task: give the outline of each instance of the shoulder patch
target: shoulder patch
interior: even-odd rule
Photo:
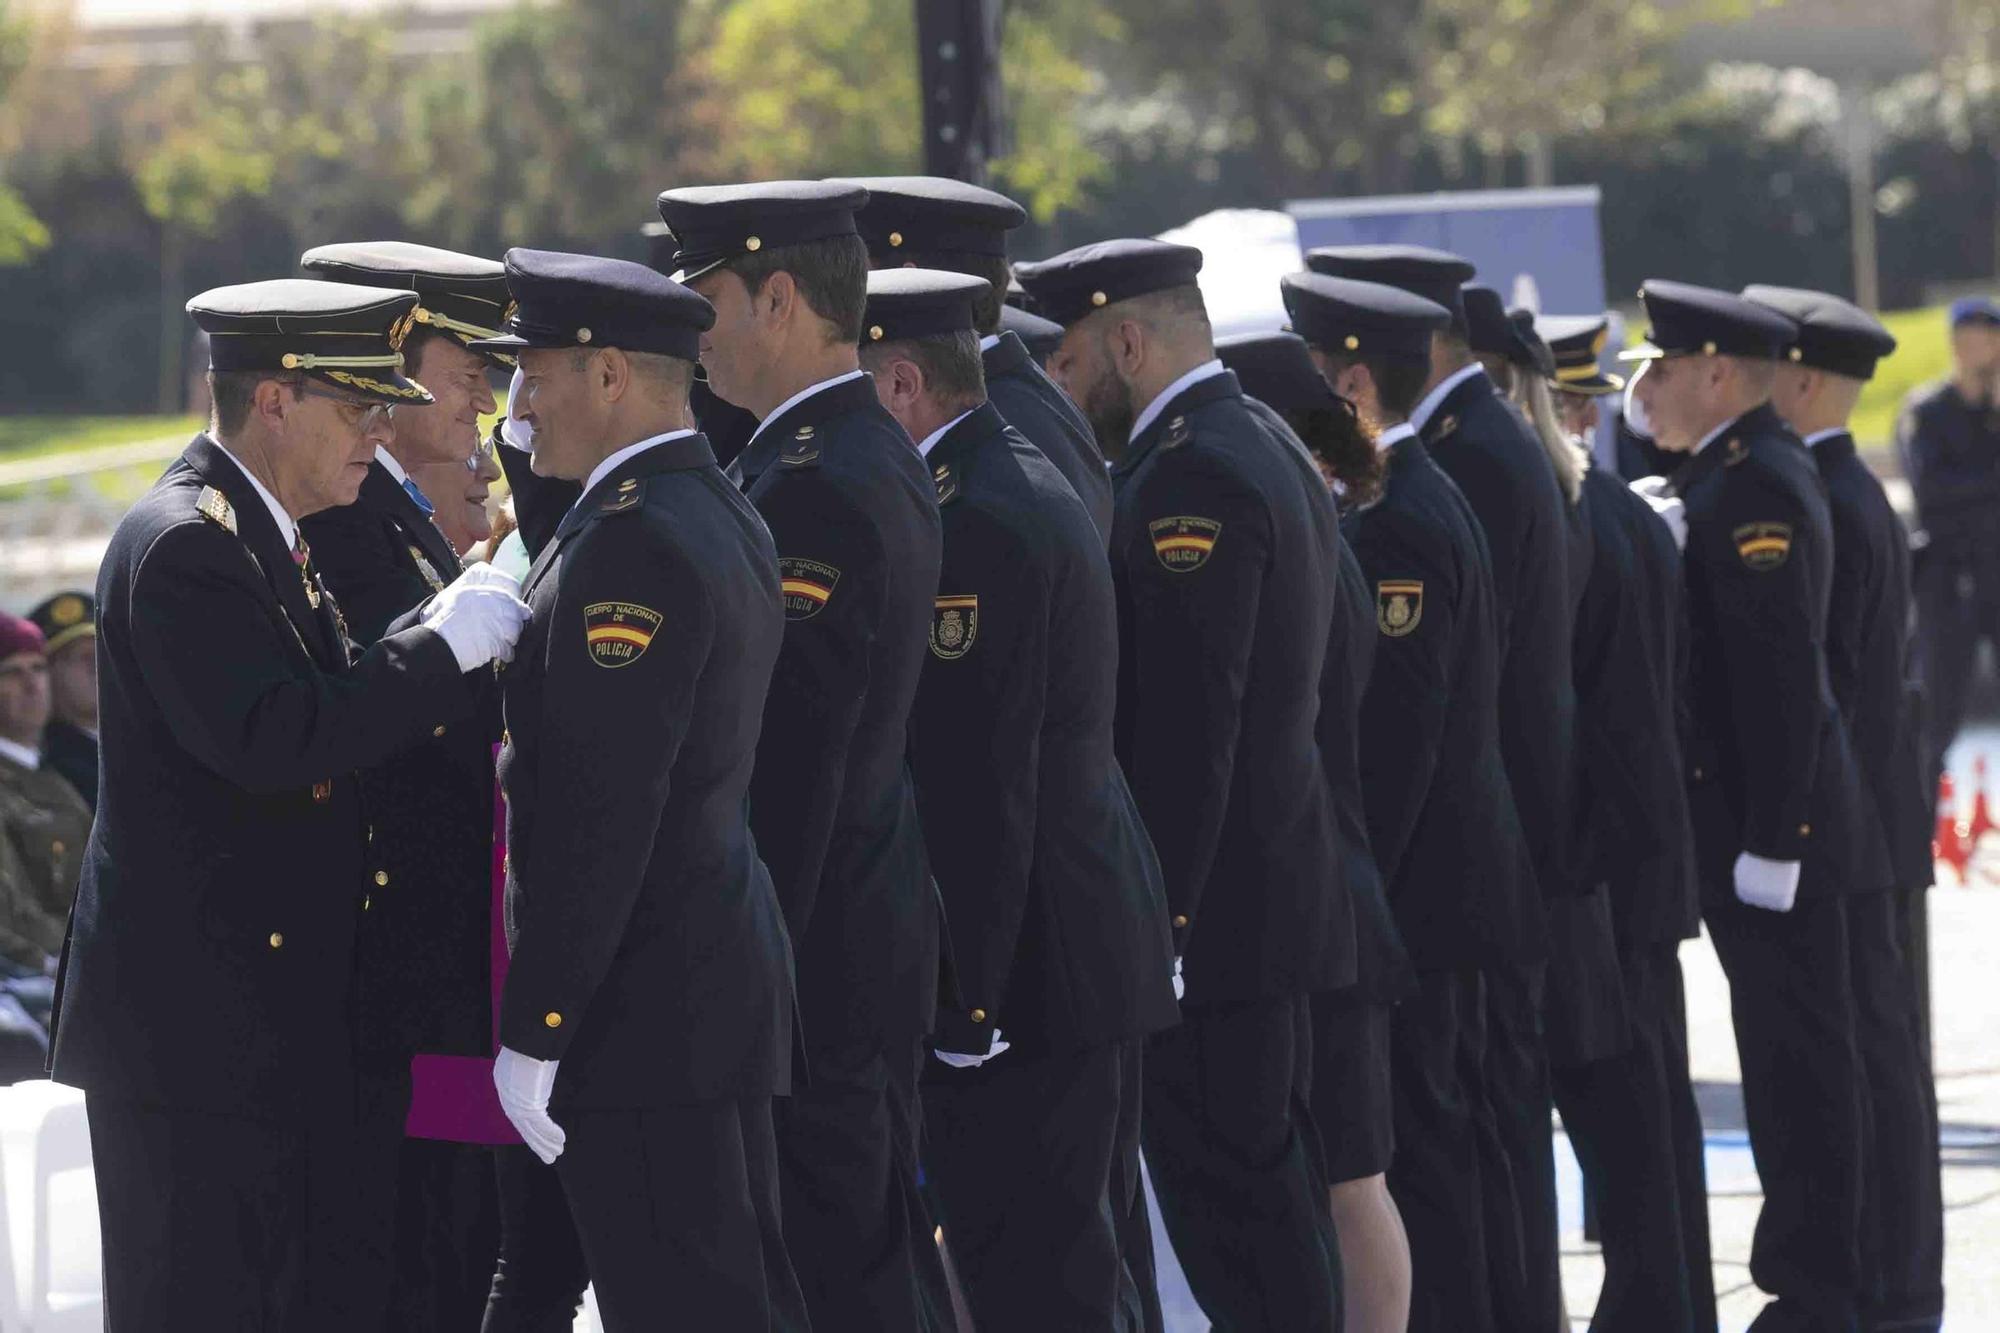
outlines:
[[[825,563],[798,557],[779,557],[783,609],[786,620],[804,620],[812,618],[825,608],[841,576],[841,571]]]
[[[1193,432],[1183,414],[1172,419],[1168,424],[1161,440],[1161,449],[1172,449],[1187,444],[1192,438]]]
[[[933,478],[936,488],[938,504],[943,505],[957,497],[959,490],[957,476],[948,463],[942,463],[933,469]]]
[[[1420,580],[1383,580],[1377,582],[1377,617],[1379,630],[1388,637],[1405,637],[1416,630],[1422,619],[1424,583]]]
[[[1428,440],[1433,442],[1443,440],[1454,434],[1459,427],[1459,419],[1454,415],[1447,415],[1437,421],[1433,428],[1426,433]]]
[[[1792,526],[1783,522],[1767,521],[1742,525],[1733,530],[1732,537],[1742,563],[1753,571],[1762,572],[1777,569],[1786,563],[1792,541]]]
[[[600,667],[616,668],[632,664],[644,654],[663,620],[660,613],[643,605],[614,601],[586,605],[583,610],[587,652]]]
[[[782,452],[780,458],[781,464],[795,467],[816,463],[820,457],[821,447],[815,426],[808,424],[800,426]]]
[[[634,478],[628,478],[618,484],[617,488],[597,507],[600,514],[612,514],[625,512],[637,508],[643,498],[644,492],[640,482]]]
[[[233,507],[227,498],[214,486],[202,488],[196,502],[196,509],[204,517],[232,534],[236,534],[238,530]]]
[[[944,660],[954,660],[962,657],[973,647],[978,627],[978,596],[972,595],[939,596],[935,599],[933,624],[931,628],[930,645],[933,655]]]
[[[1153,520],[1149,525],[1149,532],[1158,562],[1170,572],[1180,573],[1196,571],[1208,561],[1223,528],[1220,522],[1204,517],[1182,515]]]

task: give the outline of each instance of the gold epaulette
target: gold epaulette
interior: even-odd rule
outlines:
[[[203,488],[198,497],[196,507],[198,512],[233,535],[238,531],[236,519],[232,504],[216,487],[209,486]]]

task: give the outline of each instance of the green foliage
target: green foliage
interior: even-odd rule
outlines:
[[[11,462],[77,451],[168,439],[186,439],[201,427],[195,417],[165,416],[102,416],[24,415],[0,417],[0,459]]]
[[[1897,352],[1880,363],[1876,376],[1866,385],[1851,421],[1854,436],[1862,448],[1885,447],[1893,444],[1895,423],[1903,402],[1913,389],[1948,375],[1951,369],[1949,332],[1946,307],[1937,306],[1883,314],[1883,322],[1898,342]]]

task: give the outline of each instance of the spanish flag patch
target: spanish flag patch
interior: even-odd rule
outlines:
[[[1420,580],[1384,580],[1377,583],[1378,629],[1388,637],[1404,637],[1415,631],[1422,619],[1424,583]]]
[[[1739,556],[1745,566],[1754,571],[1762,572],[1779,568],[1786,562],[1792,542],[1792,529],[1789,524],[1778,522],[1757,522],[1737,527],[1732,534]]]
[[[818,614],[827,604],[841,576],[841,570],[821,562],[797,557],[781,557],[779,561],[783,610],[787,620],[807,620]]]
[[[1222,525],[1215,520],[1196,516],[1174,516],[1151,521],[1149,531],[1158,562],[1170,572],[1180,573],[1196,571],[1208,561],[1219,537]]]
[[[611,601],[587,605],[584,609],[587,649],[593,661],[602,667],[613,668],[629,665],[639,659],[649,646],[663,619],[660,613],[641,605]]]

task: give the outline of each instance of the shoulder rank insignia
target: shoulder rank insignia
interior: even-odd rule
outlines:
[[[799,427],[781,454],[780,462],[787,465],[798,466],[814,463],[820,457],[821,447],[817,439],[815,426],[808,424]]]
[[[1432,429],[1425,433],[1426,441],[1433,442],[1443,440],[1456,432],[1459,424],[1458,418],[1454,415],[1447,415],[1436,422]]]
[[[1725,444],[1724,466],[1733,467],[1743,462],[1749,457],[1749,453],[1741,438],[1733,435]]]
[[[619,483],[615,491],[598,506],[599,513],[620,513],[638,506],[641,496],[638,481],[631,477]]]
[[[1218,539],[1222,525],[1215,520],[1196,516],[1174,516],[1151,521],[1149,531],[1158,562],[1170,572],[1180,573],[1196,571],[1207,562]]]
[[[1792,540],[1792,529],[1789,524],[1778,522],[1756,522],[1737,527],[1732,534],[1739,556],[1745,566],[1754,571],[1762,572],[1779,568],[1787,561]]]
[[[827,604],[841,575],[838,569],[817,561],[795,557],[780,557],[782,603],[786,620],[805,620],[816,616]]]
[[[959,489],[956,475],[948,463],[941,463],[932,471],[937,494],[937,502],[941,505],[949,502],[957,496]]]
[[[433,592],[442,592],[446,584],[430,560],[416,544],[408,544],[407,549],[418,572]]]
[[[1192,437],[1192,431],[1187,422],[1187,418],[1183,415],[1174,417],[1169,423],[1162,438],[1160,448],[1165,449],[1173,449],[1186,444]]]
[[[978,595],[937,596],[934,606],[934,617],[929,643],[933,655],[944,660],[953,660],[964,656],[974,644],[978,625]]]
[[[651,608],[631,603],[609,601],[587,605],[584,609],[586,644],[590,657],[601,667],[616,668],[632,664],[644,654],[662,622],[662,615]]]
[[[1378,627],[1383,634],[1390,637],[1405,637],[1416,630],[1421,621],[1424,585],[1421,580],[1384,580],[1377,583],[1377,613]]]
[[[202,489],[197,499],[196,508],[201,515],[232,534],[237,534],[237,523],[231,503],[217,488],[210,486]]]

